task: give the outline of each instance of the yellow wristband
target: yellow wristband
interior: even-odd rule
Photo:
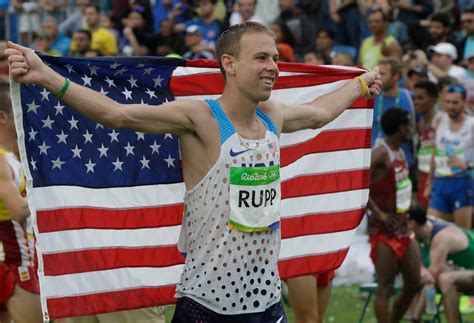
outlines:
[[[365,97],[368,91],[368,87],[366,81],[360,76],[356,77],[356,79],[358,79],[360,81],[362,88],[361,92],[360,97]]]

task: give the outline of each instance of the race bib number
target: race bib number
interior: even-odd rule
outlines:
[[[432,147],[423,147],[418,150],[418,168],[421,172],[425,173],[429,173],[430,172],[433,149]]]
[[[396,210],[398,214],[400,214],[404,213],[409,210],[411,203],[412,187],[412,183],[410,179],[408,178],[404,178],[404,179],[397,182],[396,185]]]
[[[280,185],[280,170],[279,165],[265,167],[230,167],[230,211],[229,226],[233,229],[246,232],[273,230],[279,229],[281,192]]]

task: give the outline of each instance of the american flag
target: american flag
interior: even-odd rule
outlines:
[[[183,259],[176,247],[179,235],[185,189],[182,179],[178,140],[174,134],[152,135],[132,131],[108,129],[79,114],[57,99],[47,90],[38,86],[12,83],[11,89],[22,161],[27,178],[28,197],[36,236],[42,307],[45,319],[52,319],[110,312],[173,303],[175,285],[178,281],[183,267]],[[351,240],[363,216],[368,197],[372,109],[373,102],[360,98],[337,119],[322,129],[301,131],[281,136],[282,216],[282,242],[279,265],[280,275],[285,278],[334,269],[340,266],[348,251]],[[51,68],[75,82],[100,92],[121,103],[142,103],[158,109],[161,103],[184,98],[201,99],[219,97],[225,84],[214,61],[186,61],[177,59],[143,58],[118,58],[78,59],[40,56]],[[364,71],[356,68],[319,67],[280,63],[280,76],[271,98],[289,103],[305,103],[318,96],[338,88]]]

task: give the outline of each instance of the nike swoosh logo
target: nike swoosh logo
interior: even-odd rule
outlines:
[[[235,157],[239,155],[248,151],[249,149],[244,150],[240,151],[234,152],[232,148],[230,151],[230,155],[231,157]]]
[[[282,322],[282,321],[284,317],[283,315],[280,319],[278,319],[276,323],[278,323]]]

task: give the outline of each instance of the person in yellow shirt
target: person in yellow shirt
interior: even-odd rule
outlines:
[[[87,24],[88,28],[92,35],[92,40],[91,49],[99,53],[104,56],[113,56],[117,54],[117,41],[115,35],[107,29],[99,25],[100,21],[100,11],[99,7],[92,5],[87,5],[84,10],[84,17]],[[73,40],[71,47],[71,52],[75,53],[77,49],[77,46]]]

